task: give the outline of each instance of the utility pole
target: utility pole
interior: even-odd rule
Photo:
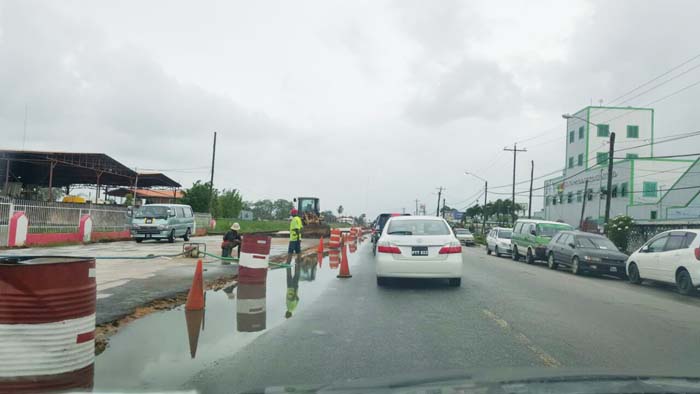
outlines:
[[[512,200],[511,202],[512,206],[512,210],[511,214],[512,218],[512,222],[514,223],[516,219],[515,208],[515,192],[516,166],[517,152],[526,152],[526,149],[517,149],[517,143],[514,143],[513,148],[504,148],[504,151],[513,151],[513,171],[512,178],[513,176],[512,195]]]
[[[586,204],[588,192],[588,178],[585,182],[583,197],[582,209],[581,214],[579,225],[579,229],[582,230],[583,228],[584,219]]]
[[[613,160],[615,139],[615,132],[610,133],[609,148],[608,166],[607,185],[606,196],[605,219],[605,224],[604,231],[607,235],[608,231],[607,226],[609,221],[610,215],[611,196],[613,164]]]
[[[446,205],[446,200],[444,197],[443,200],[441,216],[442,217],[444,218],[444,213]]]
[[[419,213],[419,208],[418,204],[419,200],[417,198],[415,201],[415,215],[418,215]]]
[[[212,213],[212,208],[214,195],[213,194],[213,182],[214,178],[215,160],[216,148],[217,132],[214,132],[214,136],[212,156],[211,172],[209,192],[209,197],[208,210],[211,215]]]
[[[534,172],[534,160],[531,160],[531,171],[530,184],[529,191],[528,212],[528,216],[529,220],[531,218],[532,202],[533,180]]]
[[[486,215],[487,194],[488,192],[488,183],[489,182],[485,181],[484,204],[482,210],[482,217],[483,221],[482,230],[482,235],[484,235],[485,237]]]
[[[436,216],[440,216],[440,204],[441,194],[443,190],[443,188],[442,186],[438,188],[438,196],[437,203]]]

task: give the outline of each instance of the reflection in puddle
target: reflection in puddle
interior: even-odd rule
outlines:
[[[206,311],[184,311],[184,307],[150,315],[131,323],[111,338],[109,348],[96,359],[95,370],[95,389],[100,391],[113,390],[137,390],[156,389],[160,390],[177,389],[214,361],[231,356],[255,340],[258,336],[284,322],[287,314],[297,316],[307,306],[312,306],[330,282],[336,280],[333,270],[339,267],[338,249],[328,251],[326,269],[318,269],[318,256],[314,254],[304,258],[292,268],[271,270],[264,275],[240,275],[241,282],[226,287],[218,291],[208,291],[206,295]],[[252,282],[245,277],[253,278]]]

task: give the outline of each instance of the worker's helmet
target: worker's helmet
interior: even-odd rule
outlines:
[[[231,227],[231,230],[238,231],[240,230],[240,227],[239,223],[235,222],[237,223],[233,223]]]
[[[290,213],[292,216],[296,216],[298,214],[298,210],[294,208],[292,209],[291,209]]]

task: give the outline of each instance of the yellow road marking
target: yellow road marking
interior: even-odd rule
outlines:
[[[548,367],[561,367],[562,365],[558,360],[536,345],[526,336],[522,333],[514,330],[510,324],[505,320],[501,318],[491,311],[487,309],[483,309],[484,315],[501,327],[506,332],[514,337],[516,341],[527,347],[532,352]]]

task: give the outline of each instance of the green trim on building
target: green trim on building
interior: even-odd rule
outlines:
[[[586,118],[587,122],[585,123],[586,131],[586,140],[585,157],[586,161],[585,162],[585,168],[588,169],[589,167],[589,147],[590,121],[590,107],[586,108],[586,112],[587,110]]]
[[[699,161],[700,159],[699,157],[698,159],[694,160],[692,164],[687,168],[681,176],[679,176],[669,189],[668,188],[665,194],[659,199],[658,203],[661,204],[664,199],[668,194],[669,192],[673,190],[680,180],[694,167],[695,163]]]

